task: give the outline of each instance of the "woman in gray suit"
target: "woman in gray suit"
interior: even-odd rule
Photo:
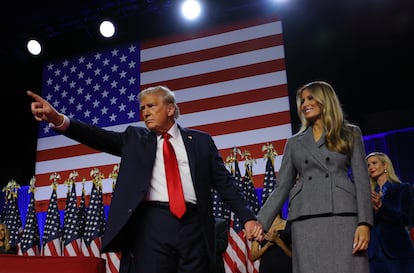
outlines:
[[[287,140],[275,188],[259,212],[258,219],[267,231],[288,197],[289,201],[288,219],[291,223],[293,273],[369,273],[369,266],[366,252],[370,237],[370,229],[374,223],[370,197],[370,185],[365,158],[365,151],[360,128],[345,120],[341,105],[335,92],[329,82],[315,81],[305,85],[297,91],[296,99],[298,114],[302,123],[300,131]]]

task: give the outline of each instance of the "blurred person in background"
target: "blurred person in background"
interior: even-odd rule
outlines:
[[[413,212],[413,199],[411,185],[408,183],[403,183],[396,174],[391,160],[387,155],[381,152],[372,152],[366,156],[371,183],[372,192],[371,196],[374,213],[374,226],[371,232],[371,238],[368,253],[371,273],[414,273],[414,248],[408,230],[411,223]]]
[[[0,254],[17,254],[17,248],[15,247],[10,246],[10,235],[9,231],[7,227],[4,223],[0,223]]]

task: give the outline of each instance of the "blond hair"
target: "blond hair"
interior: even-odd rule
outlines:
[[[397,175],[393,166],[393,164],[390,158],[385,153],[381,152],[371,152],[366,156],[366,160],[371,157],[375,156],[386,168],[385,167],[385,172],[387,176],[387,180],[394,183],[401,183],[401,181]],[[377,183],[375,179],[374,178],[370,176],[371,189],[375,189]]]
[[[6,225],[7,224],[1,223],[0,224],[0,228],[4,228],[5,229],[5,233],[4,244],[5,251],[8,251],[10,248],[10,235],[9,230]]]
[[[302,132],[312,125],[312,121],[307,119],[301,111],[302,101],[302,92],[307,89],[321,108],[321,117],[326,134],[325,139],[328,150],[344,154],[348,154],[352,151],[353,145],[353,134],[351,128],[351,124],[344,118],[344,114],[338,98],[333,88],[329,83],[322,81],[315,81],[304,85],[297,90],[296,96],[297,112],[301,122],[301,127],[299,132]]]
[[[180,112],[178,105],[176,102],[175,95],[168,87],[159,85],[160,86],[149,87],[141,91],[137,96],[138,100],[141,100],[144,96],[152,94],[159,95],[163,98],[162,99],[163,103],[167,105],[169,104],[173,104],[175,109],[174,119],[178,119]]]

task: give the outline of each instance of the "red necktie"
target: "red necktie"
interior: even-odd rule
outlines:
[[[184,196],[182,186],[176,155],[174,149],[169,141],[170,135],[166,132],[163,136],[164,140],[163,147],[164,165],[165,169],[167,184],[169,198],[170,212],[180,219],[184,215],[186,208]]]

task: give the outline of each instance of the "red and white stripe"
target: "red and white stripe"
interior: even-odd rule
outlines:
[[[249,258],[250,254],[251,244],[244,236],[244,230],[237,231],[232,228],[234,219],[234,213],[232,212],[230,217],[230,226],[228,238],[228,246],[224,255],[224,264],[226,273],[258,273],[259,269],[260,261],[253,261]]]
[[[81,239],[80,238],[73,240],[64,246],[63,251],[63,256],[82,256],[81,241]]]
[[[90,245],[86,246],[85,244],[82,244],[82,252],[84,256],[93,257],[101,257],[100,249],[101,249],[102,242],[102,238],[101,237],[97,237],[91,241]]]
[[[100,256],[106,260],[106,273],[118,273],[119,271],[121,255],[119,252],[111,252],[107,253],[104,253]]]
[[[42,255],[45,256],[61,256],[62,254],[62,243],[61,238],[57,238],[47,242],[44,246],[42,251]]]
[[[24,253],[23,254],[21,250],[19,250],[18,255],[25,256],[39,256],[40,254],[40,252],[37,246],[34,246],[30,248]]]

